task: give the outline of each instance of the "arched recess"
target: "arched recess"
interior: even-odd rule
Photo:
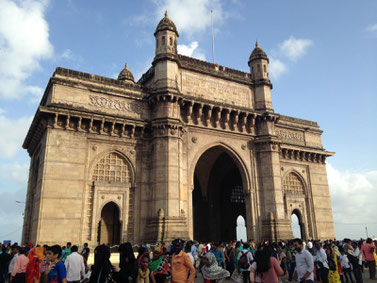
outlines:
[[[96,239],[91,235],[97,235],[97,242],[101,233],[99,224],[102,220],[101,214],[104,207],[109,200],[119,204],[119,229],[125,236],[120,238],[121,240],[130,239],[133,234],[133,220],[134,194],[135,170],[133,165],[129,158],[123,153],[117,150],[103,152],[96,157],[90,164],[89,180],[87,193],[86,204],[86,239],[94,242]]]
[[[292,232],[295,238],[299,238],[303,239],[304,238],[304,234],[302,222],[302,216],[299,210],[298,209],[294,209],[291,214],[291,224]],[[297,223],[295,223],[295,218],[297,218]],[[298,225],[298,227],[295,226]],[[297,233],[298,231],[298,235]]]
[[[120,211],[119,207],[116,203],[112,202],[108,202],[102,207],[100,215],[100,220],[98,224],[97,235],[97,244],[108,244],[111,246],[115,245],[120,244],[121,233],[120,224]]]
[[[251,206],[249,189],[250,187],[248,182],[249,178],[246,169],[242,161],[236,153],[228,147],[222,144],[210,147],[205,150],[200,152],[194,159],[192,172],[193,180],[192,204],[193,234],[193,239],[201,241],[221,241],[234,240],[236,237],[236,220],[239,215],[243,215],[247,224],[251,216]]]
[[[299,228],[302,240],[308,237],[308,223],[310,219],[309,202],[308,204],[307,188],[306,183],[302,176],[298,172],[294,170],[290,170],[284,175],[283,180],[283,187],[285,206],[286,213],[287,217],[290,221],[293,230],[292,221],[292,215],[297,216],[300,228]],[[292,237],[294,233],[292,229]]]

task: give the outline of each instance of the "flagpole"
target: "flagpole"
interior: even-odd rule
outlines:
[[[215,60],[214,45],[214,39],[213,24],[213,10],[211,10],[211,23],[212,39],[212,52],[213,62],[215,65]]]

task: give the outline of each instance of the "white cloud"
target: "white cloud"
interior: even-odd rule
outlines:
[[[0,158],[11,158],[15,155],[18,150],[21,150],[21,148],[23,141],[26,136],[28,130],[32,120],[32,117],[23,117],[16,119],[10,119],[4,116],[5,115],[0,115]]]
[[[376,35],[377,35],[377,24],[374,24],[374,25],[367,27],[367,31],[371,32]]]
[[[283,62],[278,59],[272,57],[270,58],[269,69],[269,73],[271,77],[271,78],[276,79],[287,72],[288,72],[288,67]]]
[[[23,186],[21,187],[26,187],[28,177],[28,173],[29,165],[27,164],[21,164],[17,162],[15,162],[11,164],[1,164],[0,167],[1,171],[0,175],[1,175],[3,180],[6,180],[11,182]]]
[[[285,56],[292,61],[296,61],[306,53],[307,48],[308,48],[313,45],[313,41],[309,39],[298,39],[292,36],[291,37],[280,44],[279,49],[279,53],[284,56]]]
[[[194,41],[189,44],[190,45],[181,44],[177,46],[178,52],[180,54],[187,56],[196,58],[202,60],[206,61],[206,57],[204,53],[198,48],[199,46],[199,45],[197,41]]]
[[[377,170],[371,171],[360,172],[341,171],[334,168],[331,164],[327,164],[327,169],[332,205],[336,234],[337,238],[340,239],[347,237],[357,239],[355,238],[365,237],[365,228],[367,225],[370,230],[370,236],[377,236],[377,221],[375,215],[376,204],[375,203],[375,196],[377,192]]]
[[[196,33],[204,31],[211,26],[211,9],[213,12],[213,20],[217,27],[223,23],[228,16],[228,14],[224,11],[220,0],[183,0],[179,1],[173,0],[154,0],[157,7],[156,16],[158,21],[162,19],[166,10],[168,11],[169,16],[175,23],[179,33],[183,32],[190,36]]]
[[[48,4],[48,0],[36,0],[20,1],[0,0],[0,85],[2,86],[0,90],[0,96],[7,98],[20,98],[26,95],[35,93],[35,87],[24,85],[26,79],[30,76],[32,72],[40,68],[40,60],[51,57],[53,53],[53,47],[49,40],[49,35],[48,24],[44,18],[44,13]]]

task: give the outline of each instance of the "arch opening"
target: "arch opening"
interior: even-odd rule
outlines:
[[[118,205],[113,202],[109,202],[102,208],[101,215],[101,219],[98,225],[98,244],[108,244],[111,246],[115,245],[120,244],[120,222],[119,218],[120,212]]]
[[[292,232],[294,237],[297,238],[303,239],[303,234],[301,218],[300,212],[298,210],[294,210],[292,213],[291,218],[291,224]]]
[[[237,239],[237,217],[242,216],[246,222],[246,210],[243,186],[244,187],[240,169],[228,151],[219,145],[209,149],[201,155],[195,167],[194,176],[193,205],[193,224],[194,240],[205,242],[212,241],[227,241]],[[244,240],[248,239],[246,234]]]
[[[247,242],[247,236],[246,223],[244,217],[241,215],[239,215],[237,219],[236,230],[237,241],[241,241],[242,240],[243,242]]]

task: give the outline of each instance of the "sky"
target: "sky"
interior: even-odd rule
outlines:
[[[273,1],[209,0],[156,0],[134,1],[64,0],[28,0],[22,1],[0,0],[0,240],[20,241],[30,159],[27,153],[21,146],[49,79],[57,66],[108,77],[116,78],[127,62],[137,81],[151,65],[154,55],[154,30],[167,9],[179,32],[178,47],[179,53],[212,62],[211,25],[211,9],[213,13],[215,61],[221,65],[248,72],[248,58],[257,41],[270,58],[270,77],[273,84],[272,99],[275,112],[305,119],[317,121],[323,131],[323,144],[326,150],[336,152],[335,156],[326,160],[336,235],[339,240],[345,237],[357,238],[377,235],[376,203],[377,199],[377,125],[375,121],[377,110],[377,1],[325,1],[277,0]]]

